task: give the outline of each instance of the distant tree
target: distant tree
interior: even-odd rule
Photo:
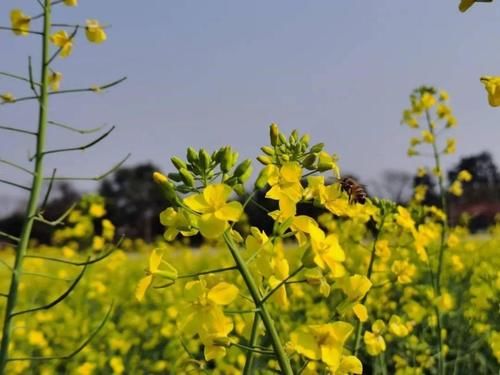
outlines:
[[[159,170],[159,168],[150,163],[128,168],[121,168],[114,173],[111,177],[104,180],[101,184],[98,189],[99,194],[106,198],[107,210],[107,217],[116,225],[118,235],[124,234],[128,237],[137,238],[142,238],[150,242],[155,236],[163,233],[163,228],[159,222],[159,213],[166,207],[166,203],[158,188],[152,179],[152,173]]]
[[[59,183],[55,183],[52,189],[51,198],[43,208],[43,214],[46,219],[51,220],[56,219],[65,213],[70,208],[72,204],[80,200],[81,194],[76,191],[72,185],[66,182],[61,182]],[[23,222],[24,212],[17,210],[17,211],[0,220],[0,229],[17,236],[21,231]],[[49,244],[55,227],[40,222],[35,221],[31,237],[41,243]]]
[[[373,182],[371,188],[375,190],[376,195],[381,197],[386,198],[398,203],[405,203],[411,198],[412,192],[412,175],[408,172],[396,170],[388,170],[383,172],[380,183]]]
[[[479,154],[461,158],[458,164],[448,172],[448,177],[450,181],[454,181],[461,170],[466,170],[470,172],[473,177],[472,181],[468,183],[464,183],[464,186],[475,190],[487,188],[493,188],[499,185],[500,181],[500,175],[497,167],[493,160],[492,155],[488,152],[481,152]]]

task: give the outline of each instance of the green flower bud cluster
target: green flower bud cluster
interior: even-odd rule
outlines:
[[[179,157],[175,156],[171,158],[171,162],[177,170],[177,172],[169,173],[168,178],[175,183],[175,188],[178,192],[187,193],[195,191],[208,185],[216,182],[220,182],[230,186],[238,193],[244,193],[243,184],[248,180],[252,172],[251,160],[247,159],[238,164],[239,154],[229,146],[224,146],[210,154],[204,148],[197,151],[191,147],[187,148],[186,160],[183,160]]]
[[[318,143],[310,146],[310,136],[307,134],[300,136],[297,130],[293,130],[287,138],[279,129],[278,125],[273,123],[270,127],[270,145],[261,148],[263,155],[258,156],[257,160],[264,165],[274,164],[279,165],[292,161],[297,161],[303,167],[311,171],[323,172],[332,169],[336,169],[337,159],[335,155],[331,155],[324,151],[324,143]]]

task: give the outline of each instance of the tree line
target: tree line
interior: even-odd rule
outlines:
[[[161,170],[151,162],[131,167],[122,167],[99,184],[96,192],[105,198],[107,217],[115,224],[118,235],[124,235],[130,238],[141,238],[149,242],[161,235],[164,229],[158,219],[160,212],[166,208],[165,200],[151,177],[153,172]],[[472,231],[483,230],[493,223],[500,213],[500,173],[490,153],[483,152],[478,154],[464,157],[452,168],[446,172],[449,181],[454,181],[461,170],[467,170],[473,177],[471,181],[463,184],[463,194],[458,197],[449,194],[448,199],[449,214],[451,223],[466,223]],[[383,196],[403,205],[411,199],[414,186],[424,185],[428,188],[423,204],[440,206],[435,177],[429,174],[419,176],[399,171],[384,172],[382,183],[367,183],[365,187],[369,196]],[[77,191],[69,182],[55,185],[56,197],[48,202],[43,215],[49,219],[60,217],[73,203],[81,198],[82,193]],[[272,221],[262,207],[271,211],[277,208],[274,201],[265,199],[265,191],[259,191],[254,197],[255,202],[248,205],[245,210],[248,225],[258,223],[271,230]],[[0,220],[0,230],[14,234],[20,233],[24,212],[15,212]],[[33,238],[42,243],[49,243],[54,228],[38,222],[34,229]],[[320,215],[320,211],[309,205],[301,205],[298,210],[311,215]],[[195,236],[193,242],[199,241]]]

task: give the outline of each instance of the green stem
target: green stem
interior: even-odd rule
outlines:
[[[441,234],[437,269],[434,280],[436,297],[441,296],[441,276],[443,264],[444,252],[447,244],[445,243],[448,229],[447,205],[446,198],[446,194],[444,188],[444,182],[441,167],[439,151],[438,151],[436,143],[436,137],[434,129],[431,125],[431,119],[429,111],[426,109],[426,118],[429,132],[433,135],[433,143],[432,141],[433,154],[435,162],[435,168],[438,172],[438,179],[439,191],[442,209],[446,216],[443,222]],[[441,333],[442,327],[442,317],[438,307],[436,307],[435,310],[437,321],[436,327],[437,333],[439,356],[439,374],[444,375],[445,373],[445,358],[443,348],[444,347]]]
[[[224,235],[224,239],[235,261],[241,275],[242,276],[256,306],[260,307],[260,315],[267,332],[271,339],[273,348],[282,372],[282,374],[293,375],[293,373],[289,359],[281,343],[277,330],[265,304],[261,304],[261,295],[254,280],[241,255],[237,246],[234,242],[229,233],[225,231]]]
[[[254,316],[249,344],[249,346],[253,347],[257,345],[258,339],[258,328],[260,321],[260,317],[257,312]],[[247,354],[245,365],[243,371],[243,375],[251,375],[253,372],[253,366],[255,359],[255,355],[253,351],[251,351]]]
[[[376,246],[378,239],[383,227],[385,220],[385,214],[381,217],[381,221],[376,233],[373,241],[370,259],[367,272],[367,278],[370,279],[373,271],[373,267],[376,257]],[[359,319],[357,322],[355,340],[354,355],[357,356],[359,350],[362,333],[363,328],[363,324]],[[368,291],[363,298],[360,303],[363,304],[365,303],[368,296]]]
[[[34,172],[28,205],[18,245],[16,250],[16,254],[6,306],[2,331],[2,340],[0,346],[0,374],[4,374],[6,365],[8,360],[8,352],[12,328],[12,314],[16,306],[18,294],[18,289],[22,272],[22,265],[27,249],[35,217],[40,196],[43,179],[43,155],[46,135],[48,104],[48,89],[49,85],[48,78],[49,75],[47,62],[49,57],[49,42],[51,15],[50,0],[44,0],[45,7],[44,12],[41,63],[41,81],[36,152],[37,156],[34,167]]]

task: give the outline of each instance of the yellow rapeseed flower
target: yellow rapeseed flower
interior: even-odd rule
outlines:
[[[463,193],[463,188],[462,184],[459,180],[455,180],[451,185],[448,190],[449,192],[458,197],[462,195]]]
[[[401,284],[407,284],[411,282],[416,273],[416,269],[415,265],[411,264],[406,260],[395,260],[390,270],[397,276],[397,281]]]
[[[500,77],[496,76],[484,76],[479,79],[483,83],[488,94],[488,101],[491,107],[495,107],[500,106],[500,91],[498,88],[500,85]]]
[[[297,162],[287,162],[280,168],[274,165],[269,167],[269,175],[268,182],[271,188],[266,194],[266,198],[280,201],[279,202],[279,206],[283,216],[288,217],[294,216],[296,211],[296,204],[302,199],[304,191],[300,181],[302,174],[302,170],[300,166]]]
[[[448,138],[446,142],[446,146],[443,152],[446,154],[452,154],[456,152],[456,139],[452,138]]]
[[[434,135],[428,130],[423,130],[421,134],[422,136],[423,141],[426,143],[433,143],[435,138],[434,139]]]
[[[184,204],[194,211],[201,214],[198,223],[200,233],[207,238],[219,238],[229,226],[228,221],[234,222],[238,220],[243,212],[243,208],[240,202],[235,201],[226,203],[233,190],[228,185],[222,184],[214,184],[206,187],[202,193],[192,195],[184,199]]]
[[[429,109],[436,104],[436,99],[431,93],[427,92],[426,92],[422,94],[421,99],[421,104],[424,109]]]
[[[62,74],[61,72],[51,71],[50,75],[49,76],[49,84],[50,86],[52,91],[59,91],[60,85],[62,78]]]
[[[65,30],[61,30],[57,32],[50,36],[50,41],[55,45],[60,48],[61,48],[61,51],[60,56],[63,58],[67,57],[71,54],[73,46],[73,41],[72,39]]]
[[[78,5],[78,0],[64,0],[64,4],[67,6],[72,7],[74,7]]]
[[[107,39],[107,36],[103,28],[99,23],[97,20],[90,19],[92,20],[86,20],[86,26],[85,30],[86,32],[86,36],[89,41],[93,43],[99,44],[103,42]]]
[[[389,332],[398,337],[404,337],[408,335],[409,333],[408,327],[403,323],[402,324],[401,318],[397,315],[392,315],[389,320],[388,327]]]
[[[372,331],[366,331],[363,338],[366,346],[366,350],[369,355],[374,356],[378,355],[386,350],[386,344],[382,334],[385,330],[385,323],[381,320],[376,320],[372,325]]]
[[[10,14],[11,26],[15,35],[26,36],[29,34],[31,17],[26,15],[19,9],[13,9]]]
[[[469,182],[471,181],[473,177],[471,173],[469,171],[465,170],[462,170],[458,173],[457,178],[458,180],[464,182]]]
[[[155,249],[151,254],[149,260],[149,267],[145,270],[146,276],[141,279],[138,284],[136,289],[135,296],[141,302],[143,298],[148,288],[149,288],[153,281],[154,276],[158,276],[166,278],[170,280],[175,280],[177,277],[177,270],[167,262],[162,259],[163,255],[163,251],[160,249]],[[159,268],[161,264],[165,265],[166,269],[161,271]]]
[[[290,337],[291,341],[291,345],[298,353],[311,360],[320,360],[326,364],[333,373],[337,373],[343,357],[344,343],[353,331],[352,325],[346,322],[338,321],[328,324],[314,325],[304,326],[291,333]]]
[[[1,94],[0,93],[0,98],[2,101],[2,103],[11,103],[15,102],[15,98],[13,94],[10,92],[5,92]]]

